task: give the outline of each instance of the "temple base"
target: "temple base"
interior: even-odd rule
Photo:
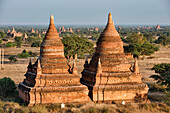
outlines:
[[[32,106],[36,104],[40,104],[57,103],[61,103],[84,102],[89,102],[91,101],[89,97],[88,96],[88,90],[86,86],[76,86],[58,87],[30,87],[23,85],[25,84],[20,83],[19,86],[18,91],[19,89],[19,96],[29,105],[27,106]]]

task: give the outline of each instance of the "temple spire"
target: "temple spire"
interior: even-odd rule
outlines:
[[[112,19],[112,15],[113,14],[109,13],[108,18],[108,24],[114,24]]]
[[[97,74],[101,74],[102,72],[102,70],[100,58],[99,57],[97,68]]]
[[[41,68],[40,59],[37,59],[38,64],[37,65],[37,78],[39,78],[42,73],[40,72],[42,71]]]
[[[54,16],[52,14],[50,17],[50,25],[53,24],[54,24]]]
[[[138,61],[137,63],[137,58],[135,58],[135,60],[133,68],[133,72],[136,74],[140,73],[139,70]]]
[[[72,70],[72,73],[76,75],[78,75],[78,72],[77,67],[74,59]]]

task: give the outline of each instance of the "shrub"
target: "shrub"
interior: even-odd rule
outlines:
[[[15,37],[15,42],[17,46],[17,47],[21,47],[22,41],[22,37]]]
[[[36,57],[37,55],[37,54],[31,51],[28,52],[31,57]]]
[[[91,106],[88,110],[89,113],[97,113],[97,112],[96,108],[92,107]]]
[[[40,47],[41,43],[40,41],[35,41],[37,42],[33,42],[31,45],[31,47]]]
[[[16,87],[14,81],[9,78],[5,77],[1,79],[0,80],[0,96],[2,97],[6,97],[11,96],[15,93],[16,89]]]
[[[10,61],[11,62],[16,62],[18,60],[14,57],[16,56],[11,56],[8,58]]]
[[[5,38],[1,39],[4,41],[8,41],[9,40]]]
[[[0,40],[0,45],[2,42],[2,40]]]
[[[6,43],[6,47],[12,47],[16,46],[16,44],[11,42],[7,42],[9,43]]]
[[[170,91],[166,91],[165,93],[166,93],[164,102],[169,106],[170,106]]]
[[[109,113],[109,109],[105,107],[102,109],[102,113]]]
[[[22,53],[18,54],[18,57],[21,58],[26,58],[30,57],[30,54],[25,50],[23,50]]]
[[[46,106],[47,110],[50,112],[56,112],[60,109],[60,105],[58,104],[51,104],[48,106]]]
[[[167,90],[170,86],[170,64],[162,63],[163,64],[158,64],[153,67],[152,70],[155,70],[155,73],[158,73],[160,75],[151,75],[150,78],[152,78],[157,81],[156,83],[160,85],[164,85],[167,86]]]

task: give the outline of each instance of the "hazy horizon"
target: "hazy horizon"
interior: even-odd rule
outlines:
[[[112,0],[88,0],[84,1],[74,0],[61,0],[63,1],[55,0],[4,0],[0,0],[0,25],[48,25],[49,23],[49,19],[51,14],[53,14],[55,18],[55,24],[58,25],[105,25],[107,21],[107,16],[111,11],[115,25],[158,25],[156,24],[165,25],[170,25],[170,1],[168,0]]]

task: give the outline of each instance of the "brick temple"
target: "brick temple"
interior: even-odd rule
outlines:
[[[47,32],[43,41],[41,45],[40,52],[40,56],[34,64],[32,64],[31,59],[27,69],[28,67],[27,73],[26,71],[25,77],[26,77],[23,82],[19,84],[18,88],[20,97],[31,106],[37,104],[57,103],[76,102],[86,102],[91,100],[88,96],[88,88],[80,83],[80,78],[77,72],[76,64],[74,63],[71,67],[64,56],[64,47],[60,39],[54,24],[54,19],[53,14],[50,19],[50,24]]]
[[[97,44],[96,50],[89,64],[87,60],[86,60],[84,65],[84,69],[82,72],[82,77],[80,80],[81,83],[87,86],[89,90],[89,94],[88,94],[92,101],[97,102],[105,102],[109,101],[113,102],[122,101],[129,102],[137,100],[145,100],[147,96],[148,88],[146,84],[142,83],[138,65],[136,59],[133,68],[126,58],[125,55],[123,47],[123,43],[120,37],[120,36],[115,28],[114,23],[112,20],[112,16],[110,13],[108,16],[108,21],[107,25],[104,30],[101,34],[98,40],[96,46]]]

